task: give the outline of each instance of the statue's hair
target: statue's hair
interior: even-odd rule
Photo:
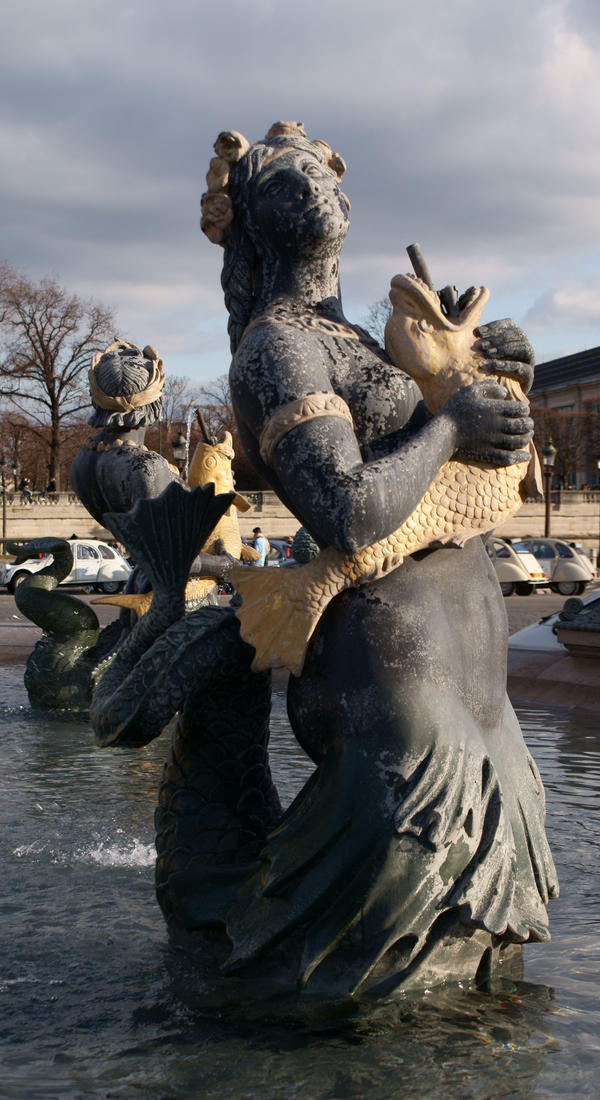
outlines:
[[[252,185],[267,160],[277,153],[289,148],[303,150],[318,158],[328,168],[327,162],[320,148],[306,138],[290,134],[273,137],[250,146],[245,154],[231,169],[228,186],[228,192],[233,204],[233,223],[225,244],[221,282],[229,315],[228,330],[232,354],[236,351],[264,281],[268,268],[274,264],[276,258],[254,223],[250,212],[249,195]]]
[[[95,363],[94,372],[97,383],[105,394],[128,399],[146,389],[153,372],[154,364],[152,359],[146,358],[140,349],[123,341],[112,345]],[[146,427],[156,422],[162,412],[162,394],[156,400],[128,411],[114,410],[100,407],[92,397],[93,412],[87,422],[94,427],[110,426],[117,427]]]

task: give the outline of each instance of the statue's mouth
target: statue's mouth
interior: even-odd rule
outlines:
[[[463,328],[489,295],[486,287],[470,287],[461,297],[457,316],[451,317],[444,311],[439,294],[419,277],[412,274],[399,274],[392,278],[390,296],[393,304],[398,294],[403,297],[405,305],[410,305],[411,312],[422,315],[428,320],[451,331]]]

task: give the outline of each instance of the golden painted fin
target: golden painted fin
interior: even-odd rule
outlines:
[[[134,610],[140,619],[148,610],[151,604],[153,596],[152,590],[151,592],[140,594],[118,594],[94,598],[91,602],[93,604],[106,604],[129,609]]]
[[[295,677],[301,674],[308,643],[330,597],[322,604],[316,604],[308,599],[306,565],[300,569],[280,569],[265,567],[232,569],[232,581],[243,601],[242,606],[236,609],[242,638],[256,650],[251,669],[257,672],[270,668],[287,667]]]
[[[130,609],[134,610],[139,618],[146,614],[150,607],[153,597],[153,590],[142,594],[120,594],[95,598],[91,603],[101,603]],[[213,578],[196,577],[188,580],[185,589],[185,597],[186,603],[193,603],[207,595],[214,587],[216,582]]]

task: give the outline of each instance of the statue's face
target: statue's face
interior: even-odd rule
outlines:
[[[349,220],[348,210],[340,191],[336,177],[317,156],[302,150],[288,149],[265,165],[255,180],[250,202],[253,219],[263,237],[275,251],[291,254],[318,251],[321,247],[341,246],[347,232]]]

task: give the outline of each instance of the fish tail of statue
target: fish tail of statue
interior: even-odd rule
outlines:
[[[124,514],[108,513],[103,517],[108,527],[125,546],[150,580],[154,589],[182,589],[189,575],[192,563],[213,529],[230,506],[234,493],[215,494],[214,484],[188,489],[173,481],[158,497],[139,500],[132,511]]]
[[[322,566],[319,555],[314,561],[295,569],[255,568],[233,568],[232,581],[242,599],[242,604],[236,611],[242,638],[256,650],[252,666],[254,673],[270,668],[285,667],[296,677],[301,674],[309,641],[322,614],[329,602],[346,585],[340,584],[323,585]]]

